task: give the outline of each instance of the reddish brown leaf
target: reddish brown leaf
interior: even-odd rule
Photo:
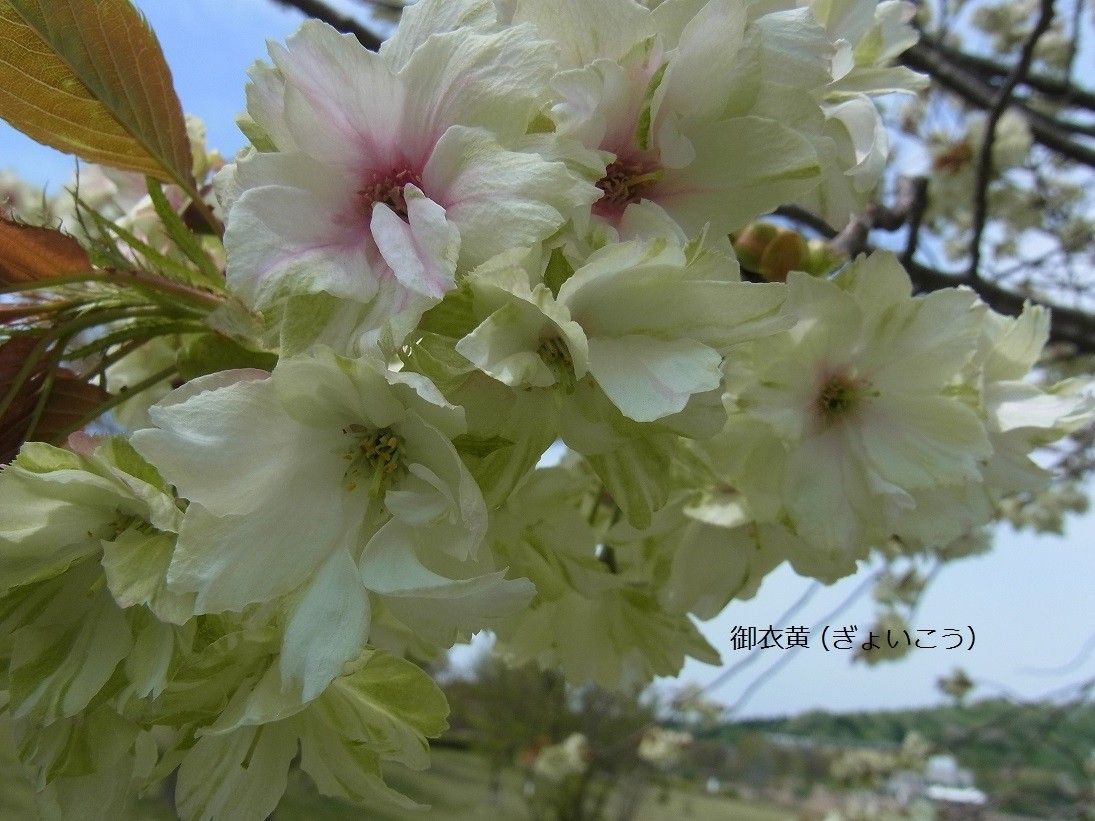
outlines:
[[[87,253],[74,238],[56,230],[20,224],[0,217],[0,285],[16,284],[89,271],[92,267]]]
[[[41,357],[34,364],[28,377],[20,383],[14,399],[0,417],[0,463],[9,463],[27,438],[59,444],[80,422],[108,399],[109,395],[103,388],[80,379],[75,373],[63,368],[55,369],[51,384],[48,379],[49,357]],[[4,399],[15,384],[21,369],[32,355],[39,340],[35,336],[13,338],[0,346],[0,402]],[[32,432],[30,428],[38,404],[47,385],[49,389],[43,410]]]

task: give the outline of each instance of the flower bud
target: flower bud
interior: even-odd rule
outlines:
[[[808,255],[803,270],[815,276],[825,276],[846,260],[846,256],[841,253],[825,240],[815,239],[808,242]]]
[[[734,240],[735,249],[743,266],[759,274],[769,282],[785,282],[789,270],[804,270],[811,252],[805,240],[798,232],[767,223],[753,223],[745,228]]]
[[[780,230],[778,226],[768,223],[756,222],[746,226],[738,235],[732,237],[733,245],[742,266],[752,271],[759,271],[761,257],[768,244],[772,242]]]

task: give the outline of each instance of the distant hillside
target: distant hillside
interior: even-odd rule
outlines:
[[[776,735],[781,744],[801,737],[809,747],[896,747],[911,730],[921,733],[938,752],[950,753],[975,773],[979,785],[991,795],[1000,808],[1016,812],[1058,812],[1079,800],[1091,800],[1090,758],[1095,752],[1095,703],[1018,705],[1003,699],[989,699],[958,706],[890,711],[833,714],[817,711],[780,719],[738,721],[721,725],[712,735],[733,745],[748,737]]]

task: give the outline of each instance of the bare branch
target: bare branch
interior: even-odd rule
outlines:
[[[967,71],[919,42],[903,54],[902,59],[903,64],[915,70],[929,74],[939,85],[960,97],[970,105],[987,110],[992,108],[996,97],[995,89]],[[1065,136],[1054,119],[1024,107],[1021,112],[1026,117],[1034,140],[1064,157],[1095,168],[1095,149]]]
[[[1073,134],[1090,137],[1095,137],[1095,123],[1082,123],[1069,119],[1057,118],[1055,121],[1060,128]]]
[[[1079,52],[1080,34],[1085,4],[1085,0],[1076,0],[1073,9],[1073,17],[1071,23],[1071,37],[1069,43],[1068,55],[1065,63],[1066,67],[1063,75],[1068,78],[1072,77],[1075,64]]]
[[[1048,31],[1054,15],[1053,0],[1041,0],[1038,19],[1032,31],[1023,44],[1018,61],[1003,85],[999,90],[987,115],[977,163],[973,201],[973,220],[970,247],[970,260],[967,272],[967,279],[974,280],[979,278],[982,239],[987,220],[988,202],[988,188],[992,178],[992,157],[998,123],[1010,104],[1015,88],[1029,70],[1038,41]]]
[[[359,4],[398,14],[405,10],[409,4],[408,0],[356,0]]]
[[[913,178],[914,188],[912,192],[912,200],[907,211],[909,228],[905,248],[902,254],[902,263],[907,268],[914,259],[918,246],[923,218],[927,207],[928,179],[923,177]]]
[[[781,654],[778,660],[756,677],[739,695],[736,701],[727,708],[726,715],[733,715],[743,707],[760,688],[769,679],[794,658],[803,647],[799,645],[791,648]],[[865,579],[853,589],[849,595],[828,613],[811,626],[810,633],[814,632],[823,625],[829,624],[855,603],[882,575],[881,569],[863,578]]]
[[[325,22],[341,32],[352,34],[369,50],[376,51],[384,41],[382,37],[355,19],[342,14],[329,6],[321,0],[272,0],[277,4],[297,10],[308,16]]]
[[[830,245],[846,256],[853,257],[867,249],[870,230],[879,228],[891,231],[897,230],[904,225],[913,211],[917,210],[922,216],[927,190],[925,178],[901,177],[896,182],[896,202],[891,208],[879,203],[871,203],[861,215],[854,219],[830,241]]]
[[[979,75],[982,80],[994,86],[1004,81],[1013,70],[1013,66],[984,57],[968,53],[948,45],[922,32],[919,45],[923,49],[929,49],[951,63],[956,64]],[[1027,72],[1019,84],[1028,87],[1048,98],[1052,99],[1062,105],[1080,107],[1095,110],[1095,92],[1081,87],[1072,82],[1035,72]]]

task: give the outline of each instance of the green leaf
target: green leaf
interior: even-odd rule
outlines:
[[[161,532],[134,523],[114,539],[102,541],[103,555],[102,562],[108,586],[115,599],[123,609],[145,604],[162,621],[174,624],[183,624],[194,612],[194,594],[178,593],[168,589],[166,578],[175,544],[175,534]]]
[[[554,249],[551,253],[544,275],[544,282],[557,298],[561,285],[573,275],[574,270],[560,249]]]
[[[402,813],[425,810],[425,807],[384,784],[379,756],[367,744],[348,740],[307,713],[301,722],[301,768],[311,777],[320,793],[371,808],[378,804]]]
[[[459,389],[466,381],[475,368],[469,361],[454,350],[451,339],[433,333],[423,332],[418,340],[408,349],[404,351],[403,360],[407,369],[426,376],[445,394]]]
[[[420,330],[431,333],[458,339],[473,331],[480,321],[474,314],[472,294],[468,288],[463,286],[446,293],[440,302],[425,312],[419,324]]]
[[[377,651],[364,655],[353,673],[336,679],[316,702],[313,709],[330,729],[349,741],[362,742],[383,758],[395,760],[417,770],[428,765],[428,745],[425,738],[439,736],[447,727],[448,706],[444,695],[430,676],[411,662]]]
[[[453,444],[461,454],[480,458],[485,457],[499,450],[512,447],[515,443],[511,440],[499,436],[485,437],[468,434],[463,434],[453,439]]]
[[[237,819],[241,821],[262,821],[272,814],[285,790],[289,765],[298,750],[298,739],[291,722],[279,722],[257,727],[245,727],[225,735],[203,735],[187,755],[178,771],[176,801],[179,814],[183,819]]]
[[[624,446],[603,454],[587,456],[587,461],[604,484],[605,489],[622,511],[627,521],[637,529],[644,529],[650,526],[653,513],[665,505],[669,497],[672,465],[668,450],[663,444],[651,437],[631,442]]]
[[[245,135],[255,149],[260,152],[271,152],[276,151],[277,147],[264,128],[257,123],[250,115],[245,112],[237,116],[236,123],[241,132]]]
[[[116,668],[132,647],[132,636],[122,613],[108,591],[96,584],[99,572],[95,563],[89,563],[67,574],[55,597],[33,621],[12,634],[11,677],[11,710],[13,717],[39,724],[48,724],[60,718],[74,716],[89,706],[111,679]]]
[[[283,356],[291,356],[306,350],[319,339],[331,318],[339,308],[339,300],[328,293],[321,293],[292,295],[283,302],[277,324],[280,350]]]
[[[166,278],[194,284],[194,272],[186,266],[163,254],[138,238],[131,232],[82,204],[79,209],[82,215],[91,219],[100,233],[101,250],[106,251],[106,241],[113,243],[113,235],[130,248],[145,258],[146,262],[155,270]],[[131,263],[120,253],[120,249],[114,249],[108,261],[120,268],[129,268]]]
[[[190,146],[182,111],[161,48],[145,19],[128,0],[0,0],[0,116],[33,139],[90,161],[137,172],[177,184],[197,199]]]
[[[269,352],[252,350],[230,338],[216,334],[207,334],[193,337],[179,353],[178,362],[179,373],[186,380],[194,379],[200,376],[221,371],[242,368],[255,368],[263,370],[271,370],[277,362],[277,355]]]
[[[107,707],[101,707],[72,719],[57,722],[45,728],[32,728],[24,742],[24,747],[33,746],[32,764],[49,783],[38,793],[36,817],[49,821],[78,817],[87,821],[109,821],[113,819],[134,817],[135,786],[131,780],[137,761],[136,743],[140,735],[138,727]],[[144,757],[155,752],[144,745]]]
[[[53,460],[56,467],[35,473],[34,467],[44,467],[53,454],[68,453],[43,444],[28,445],[13,464],[0,473],[0,496],[4,501],[0,511],[0,589],[4,590],[56,575],[77,560],[98,551],[97,538],[108,535],[110,522],[116,515],[118,492],[110,481],[87,471],[75,455],[76,465],[66,465],[58,458]]]
[[[157,469],[141,457],[125,438],[118,436],[113,436],[99,449],[98,454],[104,458],[112,465],[122,472],[138,479],[158,490],[166,494],[171,492]]]
[[[29,442],[24,444],[19,453],[17,463],[18,467],[33,473],[43,474],[63,470],[80,470],[84,468],[84,463],[76,453],[41,442]]]
[[[664,62],[651,78],[645,93],[643,106],[639,116],[635,134],[637,143],[641,149],[646,150],[650,148],[650,131],[652,120],[652,107],[654,96],[664,77],[668,62]]]

